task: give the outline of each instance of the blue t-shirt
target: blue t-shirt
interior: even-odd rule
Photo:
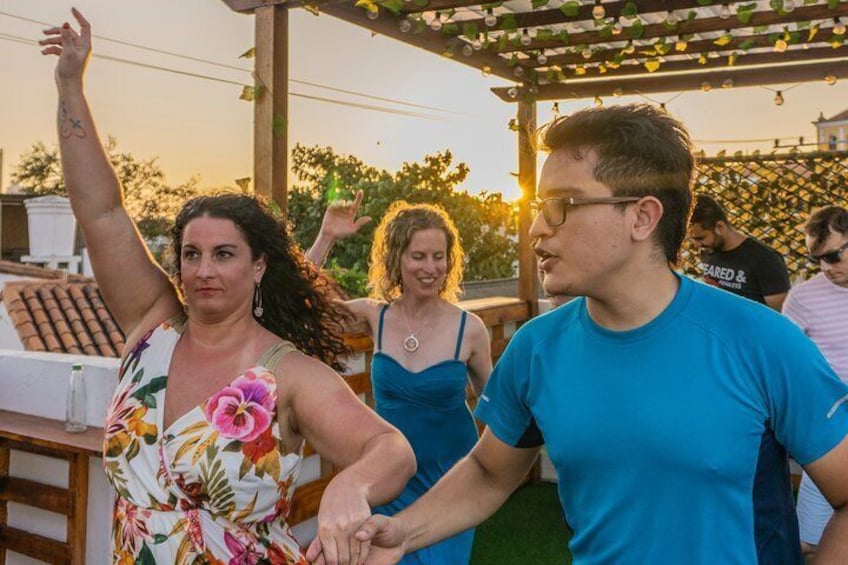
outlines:
[[[735,564],[802,563],[785,449],[801,464],[813,462],[835,447],[848,433],[848,387],[837,378],[812,342],[788,320],[765,307],[682,277],[673,302],[654,320],[632,331],[613,332],[596,325],[587,314],[585,299],[577,299],[524,325],[511,340],[482,395],[476,413],[500,440],[517,447],[545,445],[559,478],[559,495],[566,519],[575,533],[570,543],[575,564],[640,563]]]

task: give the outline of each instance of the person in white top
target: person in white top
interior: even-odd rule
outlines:
[[[806,245],[809,252],[808,259],[820,267],[821,273],[791,289],[781,311],[795,323],[815,342],[830,365],[843,381],[848,382],[848,287],[848,210],[838,206],[827,206],[814,212],[805,224]],[[833,509],[805,472],[802,477],[797,504],[802,549],[809,558],[814,553]]]

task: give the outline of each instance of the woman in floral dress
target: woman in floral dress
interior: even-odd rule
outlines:
[[[117,492],[113,528],[113,561],[122,564],[301,564],[307,562],[286,523],[305,442],[342,470],[328,483],[320,503],[317,540],[328,563],[359,563],[369,550],[350,536],[369,514],[369,507],[393,499],[415,471],[414,455],[403,437],[366,407],[335,372],[345,348],[325,280],[302,258],[285,229],[256,198],[237,194],[195,197],[184,206],[173,227],[174,284],[148,253],[122,203],[121,188],[99,140],[83,92],[83,73],[90,54],[90,24],[75,10],[79,33],[66,24],[45,31],[43,54],[57,55],[56,80],[59,93],[58,129],[64,175],[73,210],[83,230],[100,290],[111,312],[127,338],[119,380],[107,417],[104,446],[104,469]]]

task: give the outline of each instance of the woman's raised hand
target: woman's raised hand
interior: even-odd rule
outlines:
[[[334,240],[338,239],[342,239],[356,233],[365,225],[371,221],[371,217],[365,216],[357,218],[357,214],[363,198],[363,193],[361,190],[357,192],[353,201],[342,200],[330,204],[326,210],[322,222],[321,229],[321,233],[329,237]]]
[[[59,57],[55,72],[56,83],[60,85],[81,81],[91,52],[91,32],[89,23],[78,10],[72,7],[72,13],[79,25],[79,33],[66,22],[60,26],[47,29],[42,32],[48,37],[39,41],[39,45],[46,46],[42,50],[43,55],[55,55]]]

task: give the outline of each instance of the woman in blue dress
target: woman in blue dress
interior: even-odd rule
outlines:
[[[480,318],[455,305],[462,275],[463,252],[455,225],[445,211],[439,207],[423,204],[412,205],[402,201],[391,206],[375,231],[369,273],[370,297],[346,302],[351,314],[350,325],[371,333],[375,346],[371,375],[377,413],[398,428],[410,442],[416,455],[418,470],[398,498],[388,504],[374,508],[373,513],[393,515],[412,503],[436,483],[455,463],[469,452],[477,440],[477,430],[466,401],[468,384],[476,397],[482,391],[492,369],[490,338],[487,329]],[[330,206],[326,212],[319,235],[306,257],[320,265],[335,241],[358,231],[370,218],[355,218],[363,195],[359,191],[354,201]],[[405,556],[401,563],[405,565],[436,565],[469,563],[473,539],[473,529]]]

